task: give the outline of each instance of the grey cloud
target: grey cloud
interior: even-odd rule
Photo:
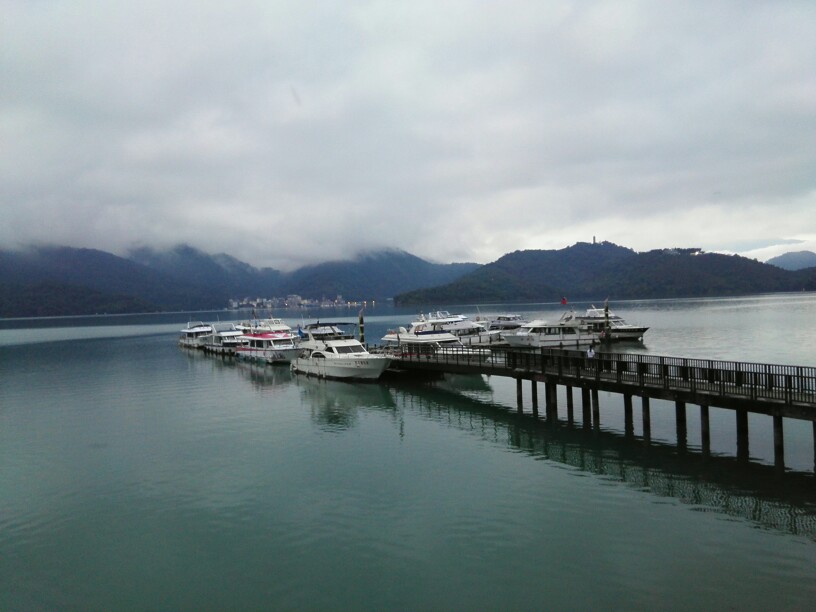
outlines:
[[[225,251],[254,264],[286,268],[379,247],[398,247],[438,261],[489,261],[517,248],[559,248],[594,235],[640,250],[682,243],[714,250],[743,241],[808,240],[816,233],[813,143],[816,139],[816,7],[808,3],[585,3],[517,1],[479,7],[463,2],[410,4],[326,2],[307,8],[296,2],[176,3],[145,2],[129,7],[96,2],[11,2],[8,6],[0,68],[6,86],[0,92],[0,245],[46,240],[123,252],[135,244],[165,246],[183,241],[207,251]]]

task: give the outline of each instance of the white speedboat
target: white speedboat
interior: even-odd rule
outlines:
[[[594,331],[598,332],[603,340],[615,341],[632,340],[638,341],[642,339],[645,333],[649,328],[645,326],[640,326],[629,324],[620,316],[610,311],[606,305],[604,308],[597,308],[593,305],[592,307],[586,310],[585,314],[577,317],[581,321],[585,323]]]
[[[292,372],[325,378],[353,380],[377,380],[390,364],[391,358],[383,354],[370,354],[360,341],[340,328],[347,323],[323,323],[317,322],[298,329],[301,336],[299,355],[291,363]]]
[[[194,322],[190,321],[185,329],[180,330],[180,334],[178,342],[179,346],[186,348],[192,348],[196,349],[203,348],[203,338],[213,333],[213,326],[199,321]]]
[[[590,329],[588,325],[578,320],[573,313],[566,313],[555,323],[540,319],[534,320],[522,326],[515,331],[502,335],[511,348],[560,348],[567,349],[588,346],[600,341],[600,334]]]
[[[214,325],[211,333],[206,335],[201,338],[201,342],[204,352],[222,355],[235,355],[237,348],[241,346],[242,331],[236,329],[234,325],[230,325],[220,330],[218,325]]]

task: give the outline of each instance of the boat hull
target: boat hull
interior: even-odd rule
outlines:
[[[221,355],[234,356],[237,349],[236,345],[206,344],[202,347],[205,353]]]
[[[349,380],[377,380],[389,365],[391,360],[384,356],[373,355],[355,356],[336,358],[323,358],[299,357],[292,361],[291,368],[293,372],[321,378]]]
[[[235,353],[237,357],[247,360],[271,364],[289,364],[297,358],[299,351],[298,347],[286,348],[255,348],[242,346],[237,348]]]
[[[585,347],[589,346],[599,341],[598,336],[593,335],[547,336],[534,334],[522,335],[517,335],[509,334],[504,337],[510,348],[532,348],[536,349],[543,348],[566,349]]]

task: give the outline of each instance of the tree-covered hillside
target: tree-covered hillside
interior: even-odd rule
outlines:
[[[580,243],[571,247],[554,251],[527,251],[511,253],[448,285],[401,294],[394,298],[398,304],[468,303],[550,301],[566,296],[572,299],[602,300],[608,297],[615,299],[640,299],[740,295],[766,292],[816,290],[812,276],[805,271],[795,273],[739,256],[702,253],[695,249],[668,249],[639,253],[608,243],[592,244]]]

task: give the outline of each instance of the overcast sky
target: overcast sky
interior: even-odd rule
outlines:
[[[686,245],[765,258],[784,251],[816,250],[816,2],[694,2],[422,1],[178,1],[0,0],[0,247],[46,242],[125,253],[132,246],[166,247],[185,242],[210,253],[225,252],[254,265],[286,269],[384,247],[399,248],[436,262],[473,261],[486,264],[513,250],[562,248],[578,241],[606,240],[638,250]]]

